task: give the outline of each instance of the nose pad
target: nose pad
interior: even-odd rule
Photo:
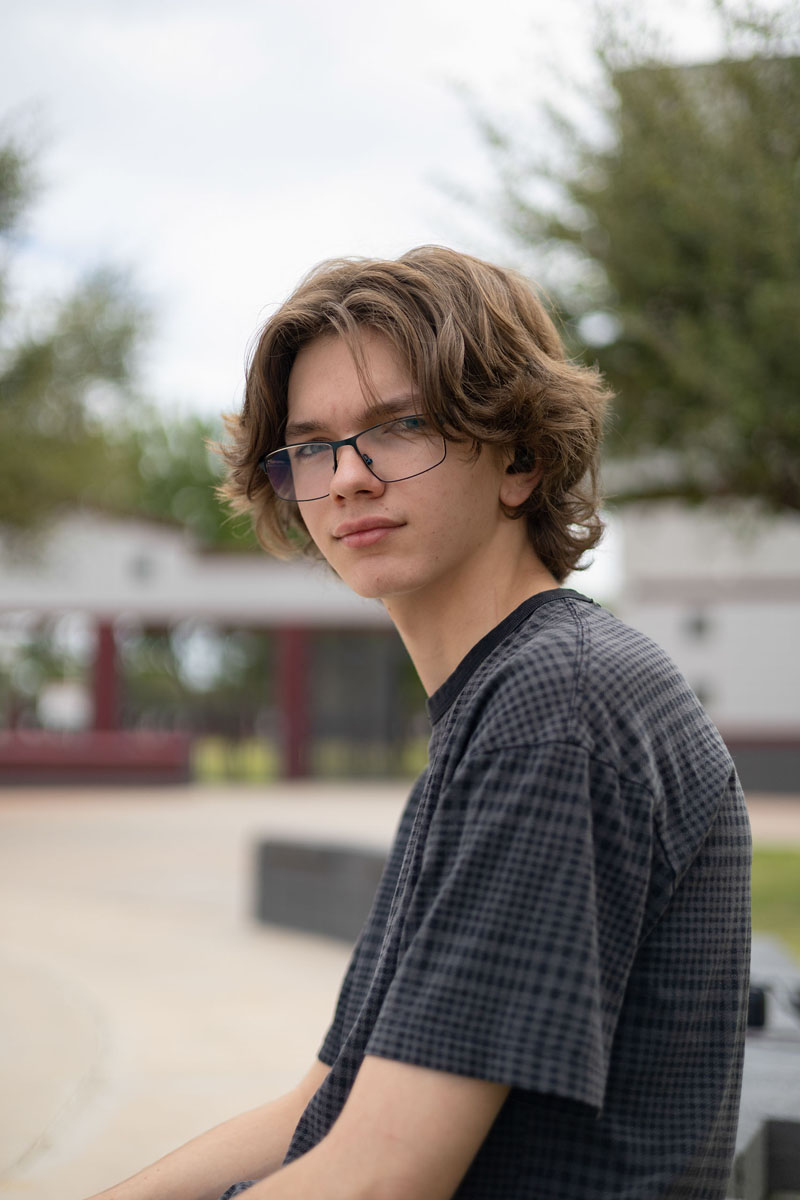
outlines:
[[[368,469],[372,466],[373,460],[369,455],[363,454],[354,446],[341,446],[337,453],[331,490],[343,491],[353,487],[352,478],[358,480],[353,490],[360,491],[366,490],[364,480],[368,480],[369,490],[386,486]],[[352,449],[355,457],[350,467],[346,468],[342,475],[342,451]],[[367,472],[361,471],[354,477],[352,473],[356,467],[367,467]]]

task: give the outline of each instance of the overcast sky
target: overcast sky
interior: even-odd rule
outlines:
[[[489,192],[491,165],[455,84],[465,84],[492,113],[531,113],[530,99],[558,89],[567,73],[585,73],[588,58],[586,4],[576,0],[418,0],[386,5],[379,0],[78,0],[35,0],[30,4],[1,0],[0,113],[16,130],[32,130],[42,146],[39,165],[43,188],[16,249],[14,279],[18,295],[39,297],[65,288],[85,270],[108,261],[129,269],[156,313],[155,332],[146,355],[143,385],[161,405],[213,414],[235,406],[240,397],[245,349],[257,326],[311,265],[343,253],[393,256],[414,245],[434,241],[499,258],[508,250],[491,226],[446,196],[437,179]],[[701,24],[677,21],[684,44],[700,54],[709,40]],[[699,0],[674,0],[668,5],[650,5],[686,17]]]

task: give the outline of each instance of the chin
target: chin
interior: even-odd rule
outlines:
[[[344,583],[356,594],[367,599],[385,600],[394,596],[416,591],[420,586],[420,581],[415,578],[409,578],[407,573],[402,575],[384,570],[370,570],[366,562],[361,569],[353,569],[337,572]]]
[[[366,583],[362,585],[354,583],[346,578],[344,581],[353,593],[364,599],[372,599],[382,601],[385,594],[385,589],[373,586]]]
[[[343,580],[353,593],[361,597],[367,599],[372,599],[382,601],[386,596],[394,593],[394,589],[386,587],[383,583],[378,581],[362,580],[355,580],[351,578],[344,578]]]

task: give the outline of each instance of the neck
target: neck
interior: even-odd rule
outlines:
[[[423,596],[416,592],[397,595],[383,601],[410,655],[427,695],[431,695],[450,675],[469,650],[527,598],[540,592],[558,587],[558,583],[533,552],[526,540],[516,555],[492,555],[483,560],[479,572],[467,563],[457,578],[449,578]]]

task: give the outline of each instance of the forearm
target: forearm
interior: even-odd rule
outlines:
[[[206,1132],[125,1181],[98,1194],[91,1200],[215,1200],[233,1183],[242,1179],[259,1179],[277,1170],[283,1160],[297,1122],[308,1101],[327,1073],[327,1069],[319,1062],[295,1089],[276,1100],[242,1114]]]
[[[279,1167],[291,1136],[284,1107],[287,1096],[278,1101],[245,1113],[197,1137],[125,1181],[103,1192],[92,1200],[216,1200],[230,1184],[244,1178],[260,1178]]]
[[[327,1136],[300,1158],[261,1181],[246,1193],[247,1200],[387,1200],[451,1200],[506,1098],[508,1086],[367,1056],[357,1075],[345,1106]]]

